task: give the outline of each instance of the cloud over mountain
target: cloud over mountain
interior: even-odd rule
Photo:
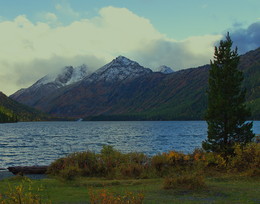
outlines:
[[[213,45],[223,36],[219,35],[213,35],[195,36],[179,41],[167,37],[158,31],[148,19],[137,15],[126,8],[106,7],[99,10],[99,15],[92,18],[82,18],[67,25],[62,25],[59,21],[59,13],[70,13],[70,15],[80,17],[78,13],[68,6],[57,5],[56,12],[47,12],[44,14],[41,22],[33,23],[26,15],[21,15],[12,20],[2,20],[0,23],[1,36],[0,41],[0,71],[0,83],[1,91],[10,94],[22,87],[26,87],[30,85],[37,79],[47,74],[54,69],[59,69],[66,65],[70,65],[77,66],[84,63],[93,69],[97,69],[104,64],[119,55],[123,55],[140,62],[144,66],[149,67],[153,69],[163,64],[178,69],[198,66],[209,62],[213,55]],[[258,25],[250,27],[250,33],[257,32]],[[252,41],[256,42],[259,37],[252,37]],[[239,35],[233,37],[238,39]]]
[[[251,50],[258,48],[260,45],[260,21],[252,24],[246,28],[239,28],[231,32],[231,37],[234,43],[234,45],[238,47],[238,49],[239,53],[243,54],[248,51]]]

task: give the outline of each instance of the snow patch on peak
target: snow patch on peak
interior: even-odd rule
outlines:
[[[46,95],[50,94],[57,89],[77,82],[80,81],[87,76],[91,74],[90,70],[85,64],[82,65],[75,68],[71,66],[68,66],[64,67],[58,72],[46,75],[31,86],[29,88],[20,90],[13,94],[12,97],[17,99],[21,97],[28,97],[28,99],[32,96],[34,96],[34,100],[29,100],[27,101],[26,105],[32,105]]]
[[[117,58],[112,61],[112,62],[117,63],[121,63],[119,64],[127,66],[131,65],[138,64],[138,63],[127,58],[123,56],[118,56]]]
[[[91,74],[91,72],[87,66],[87,65],[84,64],[75,68],[74,69],[73,73],[72,74],[71,80],[68,82],[71,84],[77,82],[81,80],[90,74]]]
[[[66,66],[68,67],[65,67],[61,73],[57,75],[56,79],[55,77],[55,82],[60,83],[65,85],[71,80],[74,70],[75,69],[71,66]]]
[[[113,60],[109,63],[105,65],[88,77],[87,76],[86,81],[90,82],[95,81],[104,81],[109,82],[116,81],[120,81],[133,79],[151,72],[153,71],[140,65],[136,62],[129,59],[123,56],[119,56]]]
[[[162,73],[165,74],[169,74],[174,72],[175,71],[171,68],[165,65],[163,65],[159,67],[158,66],[157,71]]]
[[[62,68],[60,72],[56,73],[49,74],[45,76],[36,82],[33,86],[33,87],[37,87],[42,86],[47,84],[52,83],[56,84],[57,87],[61,87],[67,85],[77,82],[81,80],[90,74],[92,74],[91,73],[88,67],[84,64],[75,68],[71,66],[67,66],[63,68]]]
[[[49,74],[45,76],[39,80],[34,84],[31,86],[35,87],[38,86],[36,87],[47,84],[51,82],[55,81],[55,80],[57,76],[58,75],[51,74]]]

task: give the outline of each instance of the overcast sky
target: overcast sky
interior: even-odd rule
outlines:
[[[139,62],[143,66],[155,69],[161,65],[167,65],[176,70],[193,67],[209,63],[214,51],[214,45],[229,31],[234,43],[241,54],[260,46],[260,0],[254,0],[170,0],[58,0],[9,0],[0,0],[0,90],[9,95],[21,88],[29,86],[44,75],[57,70],[66,65],[78,66],[84,63],[94,70],[109,62],[118,55],[122,55]]]

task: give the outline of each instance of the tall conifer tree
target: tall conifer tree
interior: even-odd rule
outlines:
[[[203,148],[208,151],[222,153],[227,156],[228,155],[233,154],[233,149],[235,142],[243,145],[251,141],[254,136],[252,129],[252,122],[246,123],[246,119],[250,116],[250,112],[245,105],[245,97],[246,91],[241,88],[243,77],[243,73],[238,69],[239,57],[237,53],[237,48],[232,51],[232,41],[228,33],[225,40],[221,40],[219,46],[215,48],[214,61],[211,61],[211,68],[209,74],[208,104],[206,119],[208,126],[208,136],[207,140],[203,142]]]

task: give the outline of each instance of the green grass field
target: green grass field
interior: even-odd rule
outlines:
[[[163,179],[114,180],[110,180],[97,178],[78,178],[72,181],[64,181],[54,178],[50,178],[39,180],[31,180],[14,177],[13,178],[0,181],[0,190],[1,194],[5,193],[9,189],[22,183],[26,190],[30,186],[35,190],[37,194],[40,194],[42,199],[52,201],[52,203],[89,203],[89,190],[107,189],[109,191],[119,194],[123,194],[126,192],[141,192],[145,195],[144,203],[204,203],[260,203],[260,178],[258,177],[251,178],[247,177],[234,177],[229,175],[227,176],[223,175],[218,177],[212,177],[206,178],[206,188],[199,190],[187,190],[175,189],[167,190],[163,189]]]

